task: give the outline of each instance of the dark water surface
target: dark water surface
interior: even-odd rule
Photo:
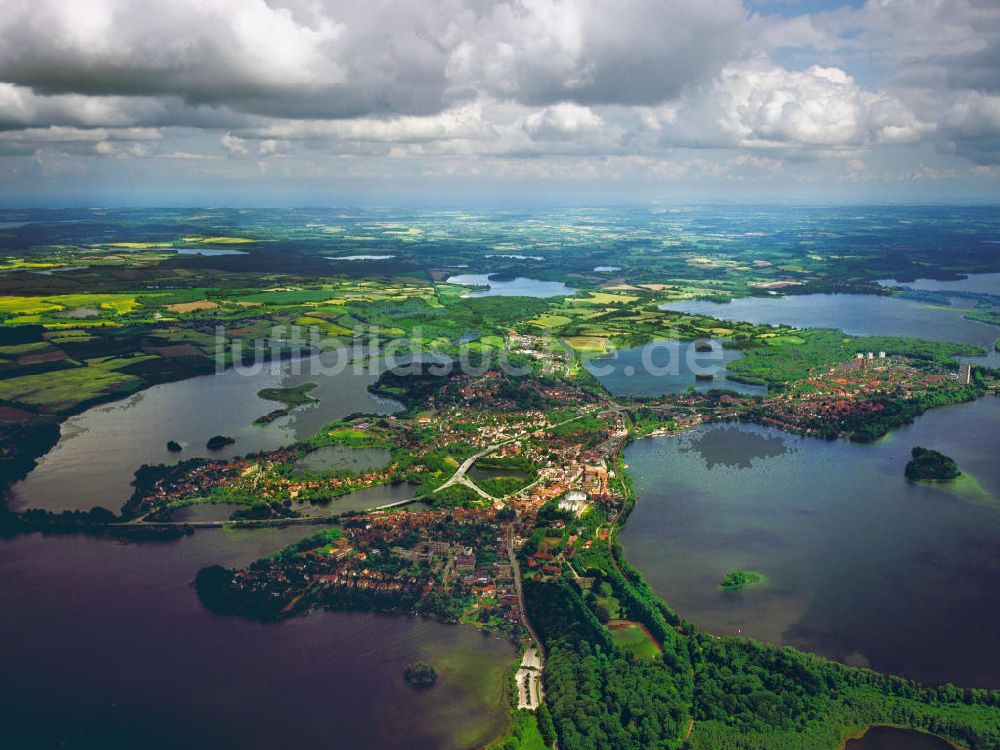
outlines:
[[[844,750],[952,750],[953,746],[939,738],[923,733],[886,727],[873,727],[861,738],[848,741]]]
[[[506,719],[501,702],[503,683],[515,655],[512,645],[464,626],[443,625],[420,619],[357,613],[317,613],[278,624],[263,624],[213,615],[202,607],[190,585],[198,569],[212,563],[238,567],[303,537],[303,529],[248,531],[204,531],[175,543],[126,545],[79,537],[22,537],[0,542],[0,664],[0,720],[3,726],[3,746],[15,750],[50,747],[239,750],[305,747],[346,748],[460,748],[480,746],[504,731]],[[416,690],[403,681],[404,666],[418,659],[436,664],[442,676],[431,690]]]
[[[201,503],[177,508],[170,513],[170,520],[178,522],[198,522],[228,520],[235,511],[246,509],[247,505],[240,503],[221,502],[217,503]]]
[[[795,437],[776,430],[750,425],[718,425],[678,437],[640,440],[625,452],[638,490],[638,502],[621,535],[627,555],[679,614],[711,632],[749,636],[774,643],[789,644],[841,660],[936,683],[947,681],[970,687],[1000,688],[1000,541],[1000,465],[995,456],[1000,431],[1000,400],[990,396],[977,402],[932,411],[873,446]],[[937,449],[953,457],[968,476],[952,489],[908,483],[902,473],[914,445]],[[768,586],[725,592],[717,584],[720,577],[734,568],[764,573]]]
[[[194,255],[214,257],[221,256],[248,255],[248,252],[227,248],[198,247],[196,248],[173,248],[178,255]]]
[[[294,509],[304,516],[314,516],[325,517],[346,512],[364,511],[383,506],[410,500],[416,496],[417,485],[405,482],[395,485],[378,485],[359,490],[333,499],[326,503],[295,502]]]

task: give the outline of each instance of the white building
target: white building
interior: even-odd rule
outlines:
[[[558,509],[561,511],[567,511],[579,516],[588,506],[586,493],[579,491],[570,491],[558,502]]]

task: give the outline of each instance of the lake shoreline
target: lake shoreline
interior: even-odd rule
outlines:
[[[810,500],[791,504],[796,510],[788,518],[790,523],[796,519],[808,519],[815,515],[815,503],[823,503],[828,495],[846,495],[851,515],[867,532],[851,542],[848,560],[854,560],[855,549],[861,556],[858,563],[864,569],[872,566],[859,561],[877,557],[880,568],[885,554],[895,554],[898,561],[878,578],[888,575],[893,582],[903,572],[908,546],[896,554],[883,549],[873,540],[881,537],[871,529],[898,522],[894,517],[895,508],[917,518],[927,517],[929,539],[936,537],[930,530],[939,522],[931,519],[944,514],[950,524],[962,524],[952,534],[962,547],[980,544],[979,539],[985,533],[982,521],[974,521],[982,515],[988,521],[985,530],[997,525],[995,504],[958,500],[950,489],[934,487],[916,487],[902,476],[903,456],[899,457],[896,471],[889,476],[878,466],[904,449],[903,440],[920,443],[927,438],[913,436],[937,431],[936,425],[948,425],[949,435],[955,430],[975,429],[970,434],[968,450],[975,449],[982,441],[976,437],[996,422],[997,410],[994,400],[980,399],[970,404],[961,404],[929,410],[913,424],[894,429],[892,433],[897,439],[865,444],[837,441],[831,442],[774,429],[774,436],[786,436],[791,453],[784,457],[758,459],[765,462],[751,472],[723,467],[723,475],[733,476],[718,487],[723,488],[734,482],[732,492],[752,492],[744,503],[738,504],[739,510],[728,511],[731,506],[720,496],[705,507],[699,497],[713,497],[721,491],[703,485],[708,470],[684,468],[698,464],[697,452],[692,453],[687,441],[721,429],[747,429],[753,434],[771,434],[771,428],[744,422],[706,423],[689,429],[672,431],[661,430],[629,440],[628,448],[633,452],[624,454],[630,474],[637,485],[636,509],[643,514],[638,523],[623,524],[621,539],[626,553],[636,567],[643,571],[654,587],[684,618],[696,623],[706,631],[721,635],[742,635],[758,641],[791,646],[843,662],[856,651],[871,659],[870,648],[885,655],[872,666],[877,670],[906,676],[930,685],[952,682],[963,686],[992,689],[986,676],[991,670],[967,653],[964,662],[957,652],[944,661],[967,665],[956,672],[945,669],[941,659],[917,659],[911,663],[902,657],[907,651],[899,652],[897,639],[885,631],[893,620],[892,608],[880,604],[870,617],[872,623],[863,620],[846,629],[840,622],[851,617],[835,615],[839,610],[833,603],[834,592],[856,580],[860,581],[864,602],[869,595],[876,596],[875,589],[866,583],[869,577],[858,577],[848,568],[842,572],[823,563],[828,558],[821,552],[830,544],[810,541],[812,532],[770,563],[768,555],[762,558],[753,542],[756,533],[764,534],[780,550],[785,533],[782,526],[758,532],[754,530],[763,522],[760,507],[756,504],[779,490],[769,488],[766,478],[786,471],[790,461],[808,475],[807,467],[821,461],[833,449],[833,455],[844,456],[827,471],[836,477],[841,460],[861,474],[847,482],[852,489],[858,483],[858,490],[844,488],[823,478],[804,481],[801,496]],[[929,566],[926,576],[929,580],[950,581],[950,576],[959,576],[962,582],[945,584],[954,600],[946,607],[961,607],[961,603],[977,601],[976,591],[982,588],[982,578],[988,575],[988,569],[974,578],[950,569],[957,566],[963,570],[977,563],[970,561],[958,566],[961,555],[951,553],[951,542],[921,553],[928,558],[920,567]],[[770,586],[753,588],[754,615],[736,596],[729,603],[710,592],[717,591],[719,596],[729,593],[718,587],[718,577],[725,569],[743,569],[762,570],[772,582]],[[859,501],[869,493],[884,494],[885,490],[866,487],[867,470],[855,464],[854,456],[868,456],[872,468],[897,488],[890,504],[881,499],[874,504]],[[928,628],[918,624],[923,621],[912,613],[923,610],[922,602],[928,594],[919,597],[908,585],[899,587],[901,596],[909,603],[907,622],[907,638],[916,638]],[[988,647],[990,630],[977,628],[978,616],[967,625],[980,635],[963,647],[954,646],[949,652],[970,649],[979,654]],[[840,539],[844,531],[824,530],[819,517],[807,527],[824,539]],[[912,537],[922,526],[918,520],[909,517],[907,525],[913,529],[907,533],[916,549],[921,549],[921,536]],[[805,567],[788,562],[793,551],[799,548],[817,551],[807,554]],[[981,474],[984,488],[996,484],[994,476],[973,465],[970,469]],[[782,484],[781,494],[796,496],[799,480],[795,474],[790,485]],[[657,468],[668,466],[670,478],[661,485]],[[816,621],[798,625],[809,609],[815,610]],[[715,540],[711,545],[695,552],[702,535]],[[811,498],[816,489],[815,482],[828,484],[814,503]],[[815,580],[816,592],[809,587],[801,589],[801,580]],[[685,498],[693,486],[697,495],[679,504],[678,498]],[[687,573],[678,574],[680,559],[686,560]],[[934,564],[931,560],[956,560],[954,565]],[[646,436],[673,438],[665,441],[645,440]],[[744,476],[765,478],[754,480],[748,488]],[[988,598],[978,609],[989,612]],[[865,640],[857,640],[865,633],[870,633],[868,647]],[[678,519],[684,519],[684,523],[675,529]],[[990,410],[983,414],[978,407],[985,407]],[[850,503],[851,496],[857,497],[859,502]],[[874,514],[867,523],[864,514]],[[854,529],[853,519],[845,528]],[[659,551],[672,547],[676,548],[666,553]],[[639,453],[634,452],[637,447],[645,445]],[[942,632],[935,625],[931,632]],[[679,456],[687,463],[678,464]],[[673,447],[659,450],[659,445]],[[961,534],[975,534],[970,539]],[[904,448],[908,459],[909,445]],[[770,467],[771,460],[780,462]],[[928,619],[938,622],[936,616]],[[755,467],[760,461],[753,459]]]
[[[877,731],[883,729],[897,730],[902,733],[925,736],[933,739],[954,750],[970,750],[967,746],[960,745],[930,732],[899,725],[887,724],[873,724],[856,730],[849,733],[844,737],[844,742],[840,750],[853,750],[848,746],[854,741],[861,740],[873,730]]]

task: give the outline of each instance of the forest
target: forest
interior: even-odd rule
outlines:
[[[641,660],[615,646],[608,632],[585,604],[573,582],[562,580],[525,582],[526,604],[548,650],[546,683],[547,703],[561,748],[583,750],[602,748],[690,748],[694,750],[838,750],[851,732],[876,723],[927,730],[974,750],[993,750],[1000,745],[1000,692],[953,687],[925,688],[909,680],[847,666],[789,648],[780,648],[742,639],[701,634],[686,622],[683,630],[672,631],[677,641],[658,661]]]

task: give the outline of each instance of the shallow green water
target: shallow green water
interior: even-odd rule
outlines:
[[[307,454],[294,464],[294,469],[297,474],[311,473],[316,474],[341,469],[359,472],[387,466],[391,460],[391,452],[383,448],[352,448],[341,446],[323,446]]]

